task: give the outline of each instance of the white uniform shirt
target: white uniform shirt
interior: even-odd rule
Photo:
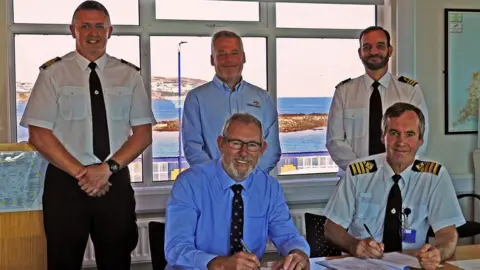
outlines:
[[[359,77],[339,85],[336,89],[332,102],[329,113],[327,129],[327,139],[326,146],[332,159],[340,168],[340,176],[342,176],[348,165],[356,159],[369,156],[369,109],[370,97],[373,90],[372,84],[374,81],[366,74]],[[397,77],[388,72],[379,80],[380,85],[379,90],[381,96],[383,114],[392,105],[398,102],[402,102],[409,103],[418,107],[424,114],[426,121],[424,139],[424,143],[419,149],[417,154],[419,157],[423,155],[426,149],[429,130],[428,119],[428,112],[421,88],[417,83],[414,87],[410,84],[399,81]]]
[[[384,153],[360,159],[348,167],[344,177],[339,183],[324,210],[324,215],[337,224],[347,229],[350,235],[357,238],[368,238],[369,236],[365,229],[364,224],[368,226],[377,242],[383,242],[384,221],[387,202],[390,190],[394,183],[391,177],[395,174],[387,162]],[[417,161],[402,172],[399,184],[402,196],[402,209],[410,208],[411,212],[404,221],[404,228],[416,230],[416,236],[415,243],[401,243],[404,250],[421,248],[424,242],[430,225],[434,232],[445,227],[453,225],[459,226],[465,223],[454,189],[451,179],[446,169],[438,163],[426,161]],[[365,161],[376,164],[370,172],[366,172],[368,166]],[[352,166],[356,167],[352,174]]]
[[[41,69],[20,123],[24,127],[31,125],[53,130],[53,133],[71,155],[84,165],[88,165],[101,162],[93,153],[92,119],[89,84],[90,69],[88,60],[76,52],[71,52],[63,56],[60,60]],[[96,71],[101,82],[106,107],[110,146],[110,158],[125,143],[132,132],[131,127],[146,124],[156,124],[151,108],[151,104],[139,72],[133,65],[106,54],[96,61],[97,66]]]

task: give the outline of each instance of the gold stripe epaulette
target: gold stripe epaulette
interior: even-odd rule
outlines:
[[[426,161],[416,160],[415,161],[412,168],[413,171],[424,173],[431,173],[435,175],[438,175],[442,165],[438,163],[430,161]]]
[[[349,165],[352,175],[358,175],[362,174],[371,173],[377,171],[377,168],[375,160],[369,160],[367,161],[361,161],[353,163]]]
[[[398,81],[409,84],[409,85],[414,86],[418,84],[418,82],[415,82],[417,81],[411,79],[404,76],[400,76],[398,79]]]

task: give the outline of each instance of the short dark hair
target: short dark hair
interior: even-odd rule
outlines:
[[[391,37],[389,32],[383,28],[379,26],[371,26],[365,29],[360,33],[359,40],[360,45],[361,47],[362,38],[364,35],[374,31],[383,31],[386,36],[388,48],[389,47],[391,46]]]
[[[259,120],[254,116],[248,113],[234,113],[227,119],[223,127],[222,132],[222,137],[227,138],[228,133],[227,135],[228,130],[232,123],[233,122],[241,122],[246,124],[250,124],[252,123],[256,125],[260,130],[261,134],[261,141],[263,144],[264,137],[263,133],[263,129],[261,121]]]
[[[213,55],[215,41],[220,38],[237,38],[240,43],[240,47],[243,52],[243,43],[242,39],[239,34],[236,33],[232,31],[224,30],[222,30],[217,32],[212,36],[211,41],[211,51]]]
[[[425,126],[426,124],[424,115],[422,111],[417,107],[411,104],[402,102],[397,102],[391,106],[387,109],[383,116],[382,123],[382,134],[385,135],[387,131],[388,119],[394,117],[399,117],[406,112],[411,111],[415,112],[418,118],[419,122],[419,139],[423,139],[425,131]]]
[[[108,11],[104,5],[99,2],[92,0],[87,0],[83,2],[82,2],[75,10],[72,17],[72,24],[74,24],[76,14],[80,11],[83,10],[95,10],[103,12],[107,18],[109,24],[111,25],[109,12]]]

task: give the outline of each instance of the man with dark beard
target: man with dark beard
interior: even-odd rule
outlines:
[[[275,265],[274,269],[309,269],[309,260],[310,248],[304,237],[300,235],[294,224],[284,197],[283,191],[277,180],[255,166],[267,147],[263,134],[262,123],[255,117],[247,113],[235,113],[224,124],[222,135],[217,138],[217,144],[222,155],[220,159],[205,162],[193,166],[179,175],[173,187],[167,205],[166,216],[165,253],[168,267],[188,269],[258,269],[259,261],[265,251],[268,238],[272,241],[283,258]]]
[[[417,153],[418,156],[422,156],[426,149],[429,130],[428,119],[428,112],[421,88],[417,82],[403,76],[398,77],[388,72],[388,63],[393,51],[390,41],[390,34],[384,29],[378,26],[367,27],[362,31],[359,38],[360,46],[358,50],[359,57],[365,67],[366,74],[354,79],[348,78],[337,85],[330,109],[328,119],[326,147],[333,160],[339,167],[339,176],[343,176],[344,172],[349,164],[356,159],[385,152],[385,148],[381,141],[381,119],[385,109],[398,102],[405,102],[420,107],[426,119],[426,126],[423,144]]]

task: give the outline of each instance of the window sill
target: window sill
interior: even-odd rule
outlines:
[[[285,197],[288,205],[309,204],[326,203],[336,187],[338,181],[338,177],[325,177],[313,179],[279,180],[284,191]],[[172,186],[173,185],[166,185],[162,186],[142,187],[135,187],[135,193],[137,204],[137,213],[164,213],[166,205]],[[454,187],[457,194],[470,193],[474,192],[474,176],[470,174],[465,175],[451,175]]]

